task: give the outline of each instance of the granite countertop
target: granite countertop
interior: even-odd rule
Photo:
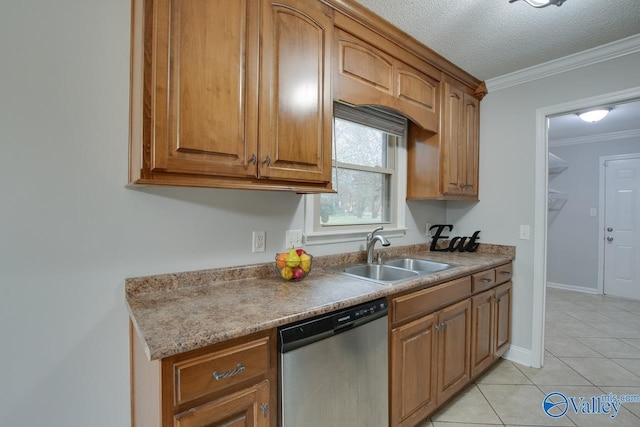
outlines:
[[[454,268],[409,280],[400,284],[389,286],[340,274],[335,270],[338,265],[365,262],[364,251],[344,254],[315,257],[310,275],[301,282],[287,282],[276,276],[273,263],[133,278],[126,279],[125,291],[132,322],[150,360],[160,359],[220,342],[383,297],[461,277],[511,261],[515,256],[515,247],[481,244],[475,253],[430,252],[428,244],[383,249],[388,257],[409,256],[457,264]]]

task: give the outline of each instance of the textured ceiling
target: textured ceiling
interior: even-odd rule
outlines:
[[[561,7],[551,6],[537,10],[521,0],[511,4],[506,0],[355,0],[401,29],[444,57],[481,80],[487,80],[602,45],[640,33],[640,0],[567,0]]]

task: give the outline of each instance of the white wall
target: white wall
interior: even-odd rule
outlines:
[[[288,193],[177,188],[125,189],[127,176],[130,0],[49,1],[45,0],[3,2],[0,18],[0,343],[1,386],[0,425],[12,426],[110,427],[129,425],[129,382],[128,315],[124,301],[125,277],[272,261],[273,253],[284,248],[284,230],[303,227],[303,197]],[[393,245],[423,243],[425,222],[444,222],[444,202],[409,202],[407,212],[408,236],[391,240]],[[250,253],[251,230],[267,230],[267,251],[263,254]],[[360,250],[361,242],[311,248],[315,255]]]
[[[600,157],[621,154],[640,153],[640,137],[572,145],[551,148],[550,151],[569,163],[569,168],[559,174],[549,176],[549,187],[568,194],[566,202],[557,210],[550,210],[548,216],[547,259],[547,281],[556,285],[572,288],[582,288],[589,292],[596,292],[598,287],[598,257],[599,217],[605,212],[598,212],[599,204],[599,181]],[[598,216],[590,216],[590,208],[595,208]],[[580,268],[568,268],[568,266],[580,266]]]
[[[535,229],[533,228],[535,212],[534,193],[536,168],[544,168],[544,164],[536,164],[535,158],[536,124],[536,110],[604,94],[640,87],[640,52],[515,86],[506,88],[489,93],[482,102],[481,112],[480,151],[480,203],[471,207],[448,203],[447,220],[456,224],[461,232],[482,228],[485,241],[516,246],[516,259],[514,263],[513,315],[512,328],[513,345],[525,351],[532,349],[532,315],[534,288],[545,284],[533,282],[535,265],[534,260]],[[531,240],[518,240],[520,224],[531,225]]]

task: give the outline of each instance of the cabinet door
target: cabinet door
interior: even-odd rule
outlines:
[[[152,152],[148,157],[151,171],[209,175],[255,176],[257,170],[250,157],[257,152],[257,123],[258,13],[258,2],[250,0],[204,0],[198,1],[156,0],[148,3],[153,13],[145,12],[153,21],[144,39],[152,54],[146,55],[145,80],[151,83],[150,99],[146,100],[144,120],[151,120],[145,140]]]
[[[471,300],[468,298],[444,309],[439,313],[438,354],[438,368],[437,397],[438,404],[444,402],[468,383],[470,379],[470,353],[471,331]]]
[[[463,119],[464,92],[448,83],[445,82],[443,90],[443,117],[442,140],[442,192],[445,194],[456,195],[461,193],[462,188],[461,175],[462,162],[460,148],[460,142],[462,138],[461,132],[462,130],[461,123]]]
[[[332,100],[330,84],[331,66],[331,35],[333,24],[332,9],[318,1],[292,0],[274,1],[262,0],[262,32],[260,88],[260,140],[259,177],[305,182],[331,182],[332,111]]]
[[[462,175],[460,180],[462,185],[462,193],[466,196],[477,197],[478,193],[478,173],[479,151],[479,101],[468,93],[464,93],[463,100],[463,113],[464,115],[461,146],[460,147],[462,167],[460,171]]]
[[[495,348],[494,352],[495,358],[499,357],[508,349],[510,341],[510,324],[511,300],[512,282],[509,281],[495,288],[495,323],[496,327],[495,336]]]
[[[462,196],[476,199],[478,192],[478,164],[479,148],[478,143],[479,101],[463,90],[445,81],[443,92],[442,161],[442,191],[443,195]]]
[[[269,381],[263,381],[255,386],[221,399],[178,414],[174,416],[174,427],[220,427],[224,426],[243,427],[269,427],[269,411],[274,409],[269,407]]]
[[[494,290],[489,290],[472,297],[472,321],[471,344],[471,376],[474,377],[483,371],[493,363],[494,359],[494,314],[493,316],[494,305],[493,301],[494,295]]]
[[[390,413],[392,426],[413,426],[436,408],[436,355],[437,335],[435,330],[437,314],[433,313],[391,331],[391,408]]]

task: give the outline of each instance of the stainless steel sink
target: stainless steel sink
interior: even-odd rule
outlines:
[[[374,281],[381,283],[390,284],[398,283],[408,279],[417,277],[420,273],[416,271],[409,270],[392,266],[383,264],[360,264],[344,268],[341,272],[344,274]]]
[[[405,282],[406,280],[456,267],[456,264],[451,264],[415,258],[398,258],[388,260],[382,264],[368,263],[360,264],[344,267],[339,270],[342,274],[383,284],[392,285]]]
[[[453,267],[455,265],[440,262],[421,259],[413,258],[402,258],[398,259],[392,259],[385,262],[384,265],[388,265],[406,269],[415,271],[431,273],[448,269]]]

